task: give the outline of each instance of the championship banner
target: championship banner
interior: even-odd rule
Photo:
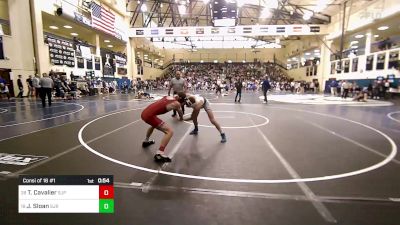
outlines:
[[[116,62],[116,66],[119,67],[125,67],[127,64],[127,59],[126,55],[122,54],[114,54],[114,57]]]
[[[49,50],[50,62],[54,65],[65,65],[69,67],[74,67],[75,65],[75,56],[72,42],[57,38],[48,36],[47,40],[49,48]]]
[[[192,36],[196,37],[205,36],[231,36],[244,35],[249,36],[290,35],[304,35],[327,34],[327,25],[305,25],[301,24],[299,25],[254,25],[252,26],[248,25],[244,26],[226,27],[210,27],[212,26],[204,27],[175,27],[137,28],[130,28],[128,35],[130,37],[144,37],[187,36]]]
[[[357,72],[358,70],[358,58],[354,58],[352,61],[352,72]]]
[[[77,68],[84,68],[84,58],[80,57],[76,57],[77,59]]]
[[[384,69],[386,54],[384,53],[380,54],[378,54],[377,57],[377,62],[376,69],[378,70],[382,70]]]
[[[399,66],[399,51],[392,51],[390,52],[389,53],[389,65],[388,67],[389,69],[394,68],[398,68]]]
[[[373,55],[369,55],[368,57],[367,55],[366,62],[366,71],[371,71],[373,69],[373,65],[374,57]]]
[[[0,58],[1,60],[5,58],[4,56],[3,43],[3,39],[0,35]]]
[[[345,60],[344,63],[344,73],[349,73],[350,65],[350,60]]]
[[[102,50],[101,53],[102,60],[103,66],[103,77],[107,77],[114,78],[114,74],[116,70],[115,60],[114,59],[114,53],[109,51],[106,51]]]
[[[94,61],[95,65],[95,70],[100,70],[101,68],[101,61],[100,57],[95,57],[95,63]]]
[[[90,59],[86,59],[86,67],[88,70],[92,70],[93,68],[93,60],[91,57]],[[100,65],[99,66],[100,68]]]
[[[336,62],[332,62],[331,65],[331,72],[329,73],[334,74],[335,74],[336,68]]]

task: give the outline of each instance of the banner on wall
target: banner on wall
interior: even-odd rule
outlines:
[[[349,66],[350,68],[350,60],[345,60],[344,63],[344,73],[349,73],[349,68],[350,70]]]
[[[4,59],[5,57],[4,56],[3,43],[3,39],[0,35],[0,59]]]
[[[378,70],[382,70],[384,69],[385,61],[386,54],[384,53],[380,54],[378,54],[377,57],[377,62],[376,69]]]
[[[256,25],[252,26],[248,25],[244,26],[228,27],[213,27],[209,26],[205,27],[177,27],[139,28],[133,28],[129,29],[129,37],[153,37],[176,36],[228,36],[243,35],[250,36],[287,35],[305,35],[324,34],[327,32],[326,25],[309,25],[299,24],[297,25]]]
[[[127,75],[127,69],[125,68],[120,68],[120,66],[117,70],[117,73],[120,75]]]
[[[91,57],[90,59],[86,59],[86,67],[88,70],[92,70],[93,68],[93,60]],[[99,66],[100,68],[100,65]]]
[[[113,78],[115,73],[116,69],[115,61],[113,52],[105,51],[101,51],[101,54],[103,66],[103,77],[109,77]]]
[[[116,66],[119,67],[123,67],[127,65],[127,59],[126,55],[122,54],[114,54],[114,57],[116,62]]]
[[[101,68],[101,61],[100,57],[95,57],[95,70],[100,70]]]
[[[81,53],[81,55],[83,58],[90,59],[92,58],[91,50],[90,47],[85,46],[81,45],[79,46]]]
[[[336,70],[336,62],[332,62],[331,65],[331,74],[334,74]]]
[[[47,39],[49,50],[50,62],[54,65],[65,65],[69,67],[74,67],[75,65],[75,56],[72,42],[54,37],[48,36]]]
[[[368,57],[367,55],[366,62],[366,71],[371,71],[373,68],[373,62],[374,56],[373,55],[369,55]]]
[[[393,51],[389,53],[389,65],[388,67],[389,69],[394,68],[399,68],[399,51]]]
[[[84,58],[80,57],[76,57],[77,59],[77,68],[84,68]]]
[[[352,61],[352,72],[357,72],[358,70],[358,58],[354,58]]]

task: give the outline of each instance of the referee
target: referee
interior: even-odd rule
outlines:
[[[181,71],[177,71],[175,76],[176,77],[171,79],[169,87],[168,96],[170,96],[171,90],[172,89],[174,95],[180,92],[186,93],[186,83],[183,78],[181,78],[182,73]],[[175,117],[176,115],[176,110],[173,110],[173,114],[172,117]],[[184,115],[184,104],[182,104],[182,111]]]

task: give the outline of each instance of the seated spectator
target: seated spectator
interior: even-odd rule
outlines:
[[[7,96],[7,99],[10,100],[10,96],[11,98],[9,91],[9,90],[6,84],[4,83],[0,83],[0,99],[2,99],[4,95]]]

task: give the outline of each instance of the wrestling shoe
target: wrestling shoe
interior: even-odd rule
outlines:
[[[142,146],[144,148],[145,148],[155,143],[155,141],[153,140],[149,140],[147,141],[143,141]]]
[[[195,129],[188,134],[193,135],[197,135],[198,134],[198,130],[196,129]]]
[[[171,158],[169,158],[169,157],[162,154],[156,154],[154,157],[155,162],[159,162],[163,163],[167,162],[171,162]]]
[[[225,133],[221,133],[221,143],[225,143],[227,141]]]

